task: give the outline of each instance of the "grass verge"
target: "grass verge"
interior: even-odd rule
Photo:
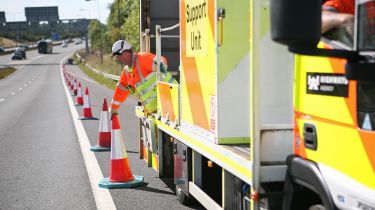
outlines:
[[[4,68],[0,68],[0,80],[6,77],[16,71],[16,69],[12,67],[6,67]]]
[[[107,78],[100,74],[98,74],[92,71],[87,67],[83,64],[85,63],[79,63],[79,66],[83,72],[91,78],[93,79],[99,83],[104,85],[109,88],[113,90],[115,89],[117,82],[113,80]]]

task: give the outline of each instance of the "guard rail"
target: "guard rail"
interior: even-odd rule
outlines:
[[[86,63],[85,62],[85,66],[89,68],[92,71],[98,74],[102,74],[105,77],[109,79],[116,80],[114,81],[118,81],[120,80],[120,76],[115,75],[111,74],[105,73],[103,71],[96,69],[88,64]],[[85,60],[76,52],[75,54],[79,61],[84,62]]]

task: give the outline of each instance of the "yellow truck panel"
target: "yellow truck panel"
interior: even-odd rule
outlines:
[[[214,0],[182,0],[180,3],[180,18],[181,66],[181,120],[188,124],[197,126],[207,131],[211,130],[209,118],[210,110],[210,95],[215,96],[216,92],[215,84],[216,80],[216,76],[215,71],[216,67],[215,56],[215,23]]]
[[[305,158],[315,162],[320,166],[322,175],[326,181],[328,186],[337,205],[341,208],[348,208],[348,206],[356,206],[358,202],[364,202],[374,195],[375,185],[375,159],[374,155],[375,151],[374,143],[375,133],[361,129],[363,122],[358,122],[357,106],[358,94],[358,86],[357,81],[349,80],[345,79],[345,60],[341,59],[297,55],[295,65],[295,113],[300,139],[295,144],[304,145],[303,151],[298,153]],[[315,127],[317,146],[316,148],[306,148],[306,140],[304,138],[306,131],[305,124],[313,125]],[[320,47],[328,47],[321,43]]]

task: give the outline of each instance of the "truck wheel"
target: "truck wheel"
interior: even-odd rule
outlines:
[[[182,190],[178,185],[175,185],[175,189],[177,198],[180,203],[184,205],[186,205],[190,204],[191,200]]]

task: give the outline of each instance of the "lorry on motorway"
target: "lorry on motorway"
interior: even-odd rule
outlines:
[[[180,83],[172,84],[158,81],[156,86],[158,112],[151,114],[144,112],[141,103],[134,109],[140,125],[139,138],[140,158],[144,159],[160,178],[173,178],[178,201],[188,203],[193,197],[207,209],[360,209],[375,209],[375,136],[373,83],[375,74],[370,71],[374,64],[367,60],[371,55],[359,55],[358,51],[335,48],[344,46],[339,42],[321,38],[320,29],[321,1],[311,1],[306,5],[306,1],[280,0],[227,1],[223,0],[162,0],[154,1],[141,1],[140,10],[141,51],[150,51],[156,53],[159,63],[161,54],[168,58],[169,69]],[[357,41],[367,52],[375,49],[365,43],[374,43],[366,40],[366,36],[356,34]],[[361,18],[371,18],[375,17],[356,15],[357,27]],[[288,46],[290,51],[299,55],[287,52],[287,47],[277,44],[273,40]],[[157,68],[156,75],[161,79],[162,75]],[[358,1],[364,4],[375,1]],[[372,21],[364,21],[367,25]]]
[[[51,40],[42,40],[38,41],[37,45],[38,53],[42,54],[51,53],[52,53],[53,49],[53,44]]]

